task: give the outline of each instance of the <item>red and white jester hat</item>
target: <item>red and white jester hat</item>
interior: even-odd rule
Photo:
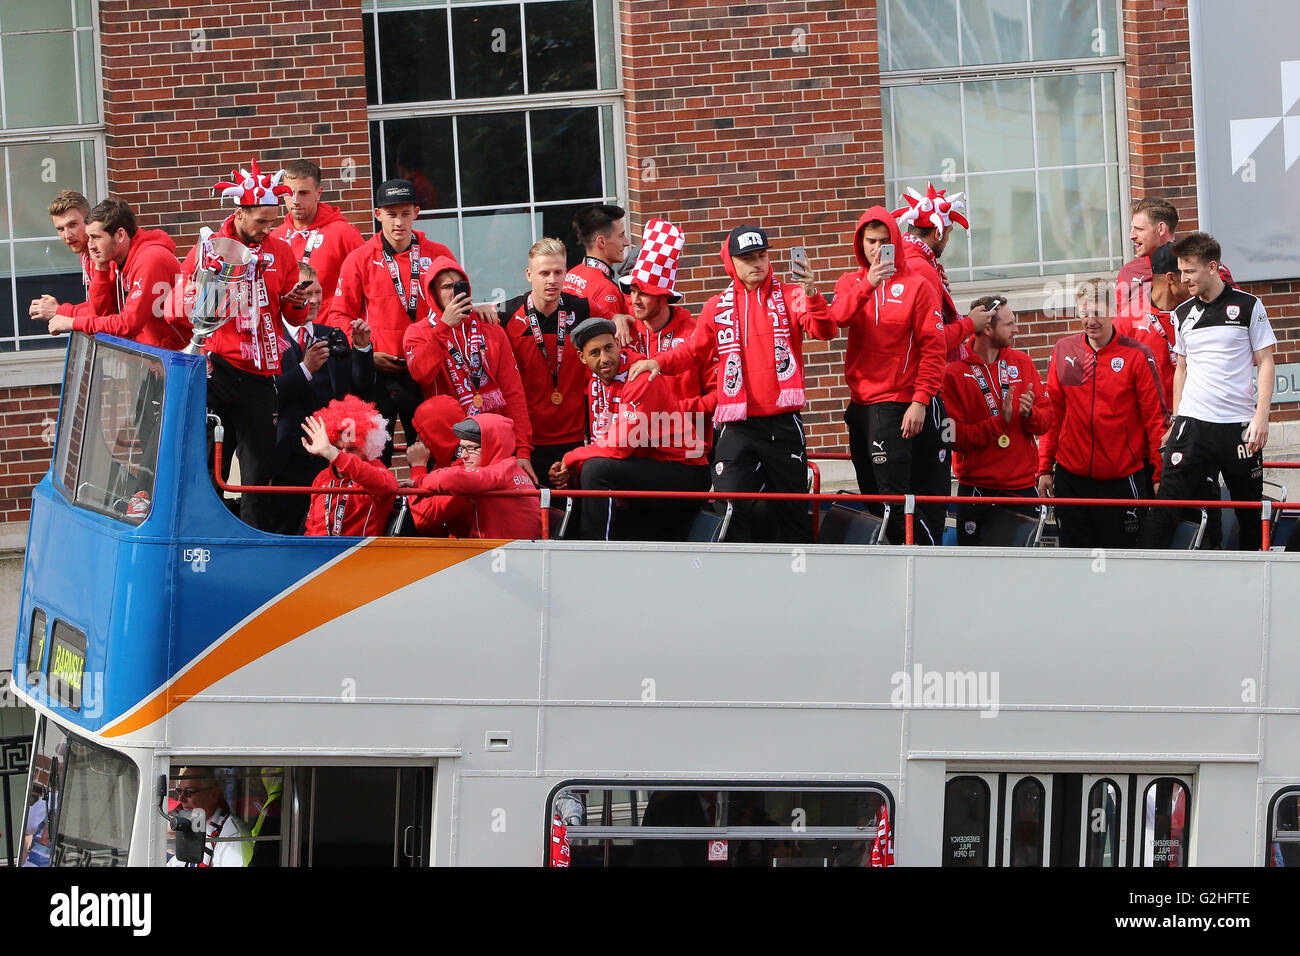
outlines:
[[[221,191],[221,195],[231,197],[237,206],[279,205],[280,196],[292,193],[292,189],[280,182],[285,172],[281,170],[272,175],[261,173],[257,162],[255,158],[250,162],[251,172],[243,168],[231,173],[232,182],[218,182],[213,188]]]
[[[650,295],[668,295],[670,303],[680,301],[681,297],[675,290],[674,286],[678,263],[685,241],[684,233],[679,227],[663,219],[654,218],[646,222],[643,232],[643,241],[632,270],[620,280],[625,289],[634,285],[644,293]]]
[[[892,213],[901,227],[913,225],[919,228],[935,228],[939,236],[954,222],[969,230],[969,221],[959,212],[967,206],[962,199],[963,193],[955,193],[950,197],[946,196],[946,190],[936,190],[931,183],[927,183],[927,192],[924,197],[909,186],[902,199],[908,204]]]
[[[340,400],[333,400],[327,406],[316,413],[323,423],[330,443],[345,450],[352,449],[365,460],[375,460],[382,454],[388,439],[387,420],[380,415],[375,405],[351,394]]]

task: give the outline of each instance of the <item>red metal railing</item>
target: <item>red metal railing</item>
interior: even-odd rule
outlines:
[[[904,504],[905,544],[914,544],[914,517],[917,504],[968,502],[972,499],[949,495],[870,495],[820,492],[820,472],[810,458],[839,460],[849,458],[841,453],[813,453],[809,458],[814,490],[810,493],[738,492],[702,491],[698,492],[620,491],[570,489],[515,489],[489,492],[481,497],[539,497],[543,537],[549,540],[549,511],[551,498],[591,498],[629,500],[643,499],[717,501],[785,501]],[[1300,511],[1300,502],[1147,499],[1029,498],[1014,496],[981,496],[980,504],[1024,506],[1037,500],[1041,504],[1092,507],[1149,507],[1254,510],[1261,511],[1262,551],[1270,550],[1273,512]],[[318,488],[302,486],[230,485],[221,476],[223,441],[216,441],[214,451],[214,480],[222,491],[265,494],[370,494],[363,488]],[[412,487],[400,490],[407,497],[425,497],[442,493]],[[818,540],[820,507],[812,509],[813,541]],[[1298,468],[1300,462],[1271,462],[1264,467]]]

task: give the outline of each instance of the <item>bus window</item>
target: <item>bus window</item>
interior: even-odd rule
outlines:
[[[218,767],[189,765],[177,768],[170,780],[168,810],[202,811],[208,829],[203,866],[225,867],[260,866],[277,867],[281,865],[281,814],[284,790],[284,773],[281,767]],[[182,866],[171,852],[173,840],[169,835],[168,866]]]
[[[1043,866],[1045,810],[1045,790],[1041,782],[1032,777],[1025,777],[1016,784],[1012,794],[1009,865],[1013,867],[1022,866]]]
[[[989,786],[981,777],[963,776],[951,779],[946,785],[945,794],[942,865],[958,867],[983,867],[988,865],[989,811]]]
[[[164,370],[157,359],[93,341],[81,335],[75,341],[89,343],[69,358],[64,410],[55,453],[55,474],[58,482],[77,505],[138,525],[147,517],[152,504],[163,398]],[[75,362],[88,370],[84,376],[74,378]]]
[[[1086,840],[1085,867],[1117,867],[1121,864],[1120,853],[1121,821],[1120,812],[1122,796],[1119,787],[1112,780],[1104,779],[1095,782],[1089,791],[1086,824]]]
[[[555,794],[550,812],[567,825],[572,866],[620,867],[635,866],[823,867],[868,865],[885,793],[877,789],[729,787],[718,791],[697,786],[645,789],[564,788]]]
[[[29,635],[27,668],[29,685],[35,683],[42,671],[42,667],[47,629],[47,618],[45,612],[37,607],[33,612]]]
[[[124,756],[65,733],[59,726],[44,718],[38,728],[33,757],[33,768],[20,865],[65,867],[126,865],[139,788],[139,777],[136,765]]]
[[[1187,866],[1188,837],[1190,831],[1189,792],[1182,782],[1174,778],[1162,777],[1150,782],[1144,791],[1141,866],[1167,868]]]
[[[1290,787],[1275,794],[1269,808],[1270,832],[1270,843],[1266,865],[1270,867],[1300,867],[1300,788]]]

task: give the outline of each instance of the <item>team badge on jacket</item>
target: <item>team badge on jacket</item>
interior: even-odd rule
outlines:
[[[1124,359],[1121,357],[1114,357],[1111,362],[1111,367],[1114,372],[1120,372],[1124,365]]]

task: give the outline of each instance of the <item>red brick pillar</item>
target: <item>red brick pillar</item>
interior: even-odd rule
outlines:
[[[1187,4],[1168,0],[1127,0],[1123,3],[1125,66],[1131,193],[1134,200],[1150,197],[1166,198],[1173,202],[1180,216],[1179,234],[1197,229],[1196,178]]]
[[[805,245],[823,290],[830,291],[839,275],[855,265],[850,243],[861,210],[882,200],[883,159],[875,5],[857,0],[826,0],[736,5],[696,0],[635,0],[622,6],[630,217],[637,227],[651,216],[663,216],[683,226],[688,238],[677,285],[695,312],[727,282],[717,251],[728,229],[749,220],[761,223],[772,235],[774,268],[788,275],[790,248]],[[844,382],[842,350],[814,342],[804,346],[811,446],[848,448],[840,417],[848,395]]]
[[[230,2],[177,3],[172,0],[100,0],[100,14],[109,190],[132,204],[143,226],[166,228],[176,240],[181,258],[195,239],[200,224],[216,225],[230,210],[218,203],[211,186],[256,156],[264,169],[273,171],[292,159],[308,158],[324,169],[325,201],[341,206],[344,216],[369,233],[371,199],[364,54],[360,0],[312,0],[300,3]]]

